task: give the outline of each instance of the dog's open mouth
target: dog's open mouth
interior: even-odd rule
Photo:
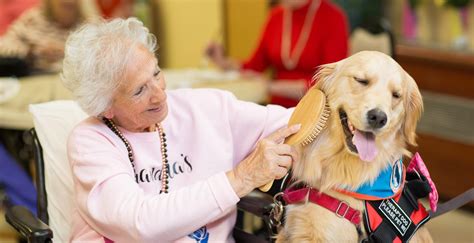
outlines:
[[[345,142],[348,149],[352,152],[358,155],[361,160],[369,162],[374,160],[378,153],[377,148],[375,144],[375,137],[374,133],[360,130],[356,129],[353,125],[349,120],[346,112],[342,108],[338,110],[341,122],[345,136]]]

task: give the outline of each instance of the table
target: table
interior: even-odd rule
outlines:
[[[51,74],[21,78],[18,82],[19,89],[15,96],[5,101],[0,102],[0,128],[6,129],[25,130],[33,127],[32,118],[28,110],[29,104],[41,103],[54,100],[73,99],[72,95],[62,84],[58,74]],[[178,69],[168,70],[164,70],[167,89],[190,88],[215,88],[231,91],[238,99],[262,104],[267,102],[267,89],[264,81],[253,78],[243,78],[236,72],[219,72],[214,70],[192,69]]]

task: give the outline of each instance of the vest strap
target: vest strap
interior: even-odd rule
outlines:
[[[304,202],[308,201],[314,203],[331,211],[335,213],[335,215],[341,218],[345,218],[352,223],[357,227],[359,227],[361,218],[360,212],[349,205],[348,202],[340,200],[321,192],[315,188],[311,188],[305,187],[298,189],[293,187],[286,189],[283,195],[284,201],[288,204],[295,204]]]

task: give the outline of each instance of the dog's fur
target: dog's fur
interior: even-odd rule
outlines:
[[[301,160],[293,163],[292,176],[296,180],[346,202],[352,207],[363,211],[363,202],[359,200],[337,192],[331,189],[342,186],[356,188],[366,182],[373,181],[381,171],[390,163],[398,159],[403,155],[410,156],[410,152],[406,149],[408,145],[415,145],[415,132],[417,122],[421,115],[423,107],[422,98],[415,82],[411,76],[407,73],[390,57],[382,53],[370,51],[363,51],[338,62],[322,66],[315,77],[317,83],[313,88],[321,89],[327,96],[331,111],[330,117],[325,128],[319,135],[313,143],[304,147],[297,147],[301,155]],[[359,242],[358,234],[354,225],[345,219],[337,217],[334,213],[313,203],[287,205],[285,225],[277,236],[277,242]],[[373,161],[367,162],[360,159],[357,153],[351,151],[347,145],[346,138],[340,116],[341,109],[345,111],[349,120],[357,130],[374,133],[378,153]],[[376,129],[368,125],[367,111],[377,108],[384,112],[387,116],[387,122],[383,127]],[[432,242],[431,238],[426,230],[422,228],[416,234],[410,242]],[[369,81],[365,86],[364,81]]]

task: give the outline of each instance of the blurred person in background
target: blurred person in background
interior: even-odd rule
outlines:
[[[272,70],[272,79],[269,84],[270,103],[277,104],[287,107],[295,106],[311,84],[312,78],[318,66],[324,64],[338,61],[348,56],[348,24],[344,12],[327,0],[283,0],[271,10],[268,17],[257,47],[246,61],[239,63],[225,56],[222,46],[216,43],[211,43],[206,50],[206,53],[213,63],[222,69],[227,70],[238,69],[255,71],[260,74],[268,68]]]
[[[0,58],[8,60],[20,60],[24,61],[32,72],[56,72],[60,71],[64,54],[64,45],[69,33],[83,20],[80,9],[79,0],[44,0],[41,4],[32,8],[24,13],[10,26],[5,34],[0,39]]]
[[[8,28],[11,23],[25,11],[39,3],[39,0],[0,0],[0,36],[4,34]]]
[[[5,35],[0,37],[0,76],[8,76],[12,75],[19,76],[29,74],[30,70],[34,72],[57,72],[61,69],[65,43],[70,31],[76,27],[82,19],[79,6],[79,0],[45,0],[38,5],[26,11],[16,20],[10,25]],[[36,212],[35,208],[36,198],[36,192],[31,179],[6,150],[3,144],[0,143],[0,184],[0,188],[5,191],[9,204],[27,206],[32,212]]]
[[[133,0],[96,0],[97,5],[101,14],[103,18],[107,19],[118,18],[127,18],[132,16],[134,10],[133,6],[135,1]]]
[[[6,196],[5,202],[0,199],[0,208],[5,204],[6,206],[15,205],[19,205],[27,207],[30,211],[36,214],[36,190],[34,186],[33,182],[31,178],[25,170],[15,160],[9,153],[4,146],[0,142],[0,189]]]

